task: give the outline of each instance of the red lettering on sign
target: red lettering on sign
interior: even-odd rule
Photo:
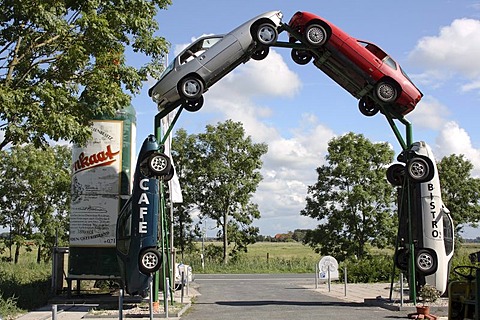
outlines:
[[[80,153],[78,160],[75,161],[74,166],[74,173],[79,172],[84,170],[102,166],[107,166],[111,164],[116,161],[115,156],[119,154],[121,151],[113,152],[112,153],[111,146],[112,145],[108,145],[105,151],[101,151],[95,154],[88,156],[84,152]]]

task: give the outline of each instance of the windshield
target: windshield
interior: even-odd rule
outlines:
[[[170,61],[170,63],[165,69],[160,76],[159,80],[160,79],[161,79],[167,74],[174,68],[174,61],[173,59],[171,63]]]

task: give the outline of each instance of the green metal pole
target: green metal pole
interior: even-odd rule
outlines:
[[[409,278],[409,297],[412,302],[416,302],[416,287],[415,264],[415,257],[412,228],[412,213],[413,209],[412,196],[413,189],[409,180],[406,184],[408,225],[408,245],[410,256],[408,268]],[[381,106],[380,107],[384,114],[396,137],[404,151],[411,147],[413,143],[413,129],[411,123],[403,117],[399,117],[398,120],[405,125],[406,137],[406,142],[402,137],[391,115]],[[402,203],[405,192],[402,193]],[[397,246],[394,251],[397,251]]]
[[[408,226],[409,248],[410,253],[409,274],[409,294],[410,300],[414,303],[416,303],[416,289],[415,266],[415,256],[413,239],[412,228],[412,192],[413,190],[410,181],[407,184],[407,199],[408,221]]]

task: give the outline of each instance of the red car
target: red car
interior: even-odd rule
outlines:
[[[307,64],[313,59],[315,65],[346,90],[359,100],[359,108],[363,115],[374,116],[381,108],[394,117],[401,117],[412,111],[421,99],[423,95],[412,82],[396,61],[392,59],[389,55],[375,44],[357,39],[349,35],[330,22],[318,16],[308,12],[296,12],[288,24],[290,28],[289,42],[293,43],[300,40],[308,49],[294,47],[291,54],[294,61],[299,64]]]

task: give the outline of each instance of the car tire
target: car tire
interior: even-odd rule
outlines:
[[[313,58],[311,53],[309,51],[305,50],[292,49],[291,52],[291,57],[294,62],[300,65],[305,65],[309,63],[312,59]]]
[[[366,116],[370,117],[375,115],[379,112],[379,108],[378,107],[372,99],[368,97],[362,97],[359,101],[358,106],[361,113]]]
[[[166,155],[162,153],[154,152],[149,156],[148,161],[148,167],[151,173],[155,176],[162,176],[168,174],[170,171],[171,166],[171,162],[170,158]]]
[[[393,83],[389,81],[381,81],[376,85],[375,89],[375,93],[378,99],[385,103],[392,103],[397,99],[398,93],[397,86]]]
[[[267,47],[262,47],[254,52],[253,52],[252,56],[251,56],[253,60],[257,60],[257,61],[265,59],[268,55],[269,51],[269,48]]]
[[[186,100],[183,106],[184,106],[185,110],[189,111],[190,112],[194,112],[199,111],[202,107],[204,103],[204,99],[203,94],[199,99],[195,100]]]
[[[188,76],[184,78],[179,82],[179,92],[182,98],[183,98],[187,100],[199,100],[202,95],[204,90],[204,86],[202,81],[201,80],[194,76]]]
[[[409,160],[406,165],[408,177],[412,180],[417,183],[421,183],[429,181],[433,178],[434,173],[434,169],[432,161],[426,157],[418,156]]]
[[[416,252],[415,262],[416,266],[416,267],[420,274],[421,274],[425,276],[433,274],[437,269],[437,259],[435,254],[430,250],[425,249],[421,249]]]
[[[328,34],[326,30],[322,25],[313,23],[306,27],[305,32],[305,38],[308,43],[313,46],[318,47],[322,46],[323,45],[327,42],[328,38]]]
[[[160,253],[154,248],[147,248],[147,249],[141,252],[139,259],[139,268],[142,273],[146,274],[150,274],[155,272],[159,270],[161,266],[162,259]]]
[[[254,29],[253,36],[254,34],[254,40],[258,42],[261,46],[270,46],[274,44],[277,40],[278,36],[278,33],[275,27],[270,23],[262,23],[257,25]]]
[[[397,164],[393,164],[387,169],[386,173],[387,181],[394,186],[402,186],[405,180],[405,167],[403,164],[395,163]]]
[[[172,166],[171,165],[169,173],[165,175],[162,177],[163,181],[167,182],[171,180],[173,177],[175,173],[174,167]]]
[[[396,253],[394,258],[395,262],[395,264],[400,270],[404,271],[408,270],[408,258],[407,251],[404,249],[399,249]]]

